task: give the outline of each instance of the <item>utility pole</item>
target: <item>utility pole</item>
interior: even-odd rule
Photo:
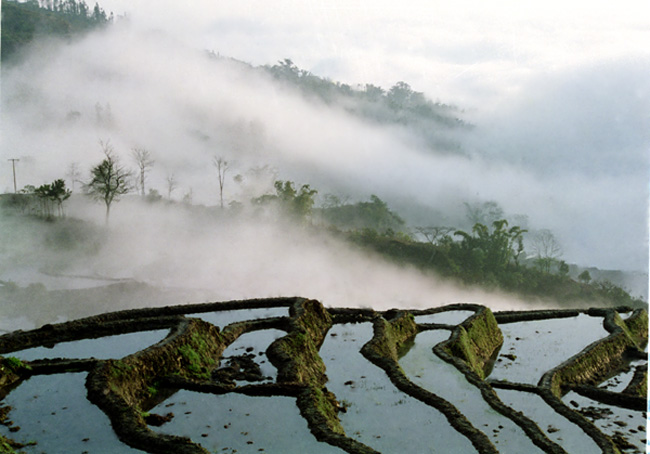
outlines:
[[[7,160],[12,162],[13,176],[14,189],[14,193],[17,193],[16,177],[15,164],[20,159],[12,158]]]

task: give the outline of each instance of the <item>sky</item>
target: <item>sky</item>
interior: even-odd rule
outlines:
[[[289,57],[300,67],[322,76],[348,83],[372,83],[387,87],[402,79],[431,97],[473,108],[508,101],[540,76],[550,77],[582,67],[648,57],[647,40],[650,33],[650,4],[641,0],[616,2],[596,1],[504,1],[494,2],[468,1],[354,1],[242,1],[225,4],[206,1],[192,2],[191,6],[170,0],[160,2],[109,0],[101,3],[105,9],[120,14],[126,12],[133,22],[172,33],[190,45],[213,50],[257,65],[271,63]]]
[[[568,262],[603,268],[648,271],[648,196],[650,136],[650,5],[641,1],[606,2],[512,1],[487,2],[289,1],[190,2],[104,0],[100,6],[118,15],[127,14],[128,22],[69,45],[38,45],[25,63],[5,72],[3,83],[3,114],[2,158],[19,157],[19,185],[49,183],[74,161],[85,172],[102,157],[97,140],[109,140],[125,164],[133,147],[149,148],[156,161],[148,183],[165,195],[165,179],[173,174],[178,183],[173,199],[191,194],[196,204],[216,205],[218,188],[211,159],[218,154],[231,161],[231,175],[244,174],[244,184],[227,183],[226,200],[243,199],[270,189],[271,177],[258,181],[247,177],[253,167],[275,168],[279,178],[312,184],[321,195],[331,191],[361,201],[376,193],[396,211],[421,209],[420,222],[435,222],[435,212],[456,220],[463,212],[463,202],[498,201],[507,214],[526,214],[531,229],[551,229],[556,236]],[[316,75],[356,86],[370,83],[387,88],[402,80],[431,99],[459,106],[463,118],[476,126],[460,137],[465,155],[431,154],[400,128],[379,127],[357,119],[335,106],[319,106],[261,76],[224,61],[216,65],[204,59],[203,49],[256,65],[273,64],[285,57]],[[95,105],[112,110],[113,124],[97,125]],[[287,292],[295,282],[286,280],[259,293]],[[10,168],[5,163],[0,184],[5,191],[12,187]],[[305,267],[296,250],[285,275]],[[322,282],[313,289],[320,295],[328,284]],[[331,269],[336,258],[321,258]],[[69,121],[69,112],[79,112],[78,120]],[[274,251],[264,257],[273,264]],[[269,252],[277,249],[270,238]]]

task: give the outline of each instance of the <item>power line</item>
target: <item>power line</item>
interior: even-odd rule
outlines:
[[[12,162],[13,176],[14,189],[14,193],[17,193],[16,174],[15,167],[15,163],[19,161],[20,160],[16,158],[12,158],[7,160]]]

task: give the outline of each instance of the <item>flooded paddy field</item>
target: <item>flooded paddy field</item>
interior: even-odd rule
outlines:
[[[547,435],[551,439],[557,443],[569,453],[591,452],[598,453],[599,449],[594,440],[587,435],[582,429],[558,413],[551,407],[540,397],[532,393],[514,390],[499,389],[497,393],[503,402],[515,409],[524,413],[536,423]]]
[[[421,315],[415,315],[415,322],[419,324],[434,324],[457,325],[461,323],[475,313],[475,311],[467,310],[453,310],[449,311],[438,312],[433,314]]]
[[[26,380],[10,392],[3,400],[2,405],[11,407],[6,417],[13,423],[9,426],[0,425],[0,433],[27,446],[20,449],[28,454],[53,453],[98,453],[102,454],[123,453],[143,453],[120,442],[112,429],[109,419],[102,411],[87,400],[85,387],[86,373],[65,373],[53,375],[37,375]]]
[[[466,416],[471,423],[491,437],[501,452],[506,453],[543,453],[540,449],[531,442],[522,429],[509,419],[492,408],[483,398],[479,389],[468,382],[464,375],[451,364],[447,363],[433,353],[433,346],[449,338],[449,331],[443,330],[430,330],[418,334],[413,345],[400,360],[400,364],[409,378],[416,384],[448,400]]]
[[[469,440],[454,430],[442,413],[395,388],[384,372],[361,355],[360,348],[373,337],[373,328],[371,323],[334,325],[320,350],[320,354],[326,366],[329,379],[327,385],[345,407],[347,411],[340,416],[344,429],[349,435],[380,452],[428,453],[433,452],[475,452]]]
[[[647,412],[635,411],[612,405],[607,405],[579,395],[571,391],[563,397],[564,402],[583,415],[597,426],[599,430],[617,441],[618,445],[626,449],[622,450],[627,453],[641,453],[646,452],[647,440]]]
[[[286,452],[328,454],[341,454],[345,452],[338,448],[317,441],[310,431],[295,402],[295,398],[281,396],[265,397],[252,397],[235,393],[230,393],[223,395],[213,395],[181,390],[150,411],[163,414],[173,412],[175,416],[171,421],[154,430],[163,433],[186,436],[199,443],[210,452],[229,453],[271,453]]]
[[[604,338],[609,334],[603,326],[603,318],[581,314],[576,317],[550,319],[546,320],[524,321],[499,325],[504,339],[499,356],[490,375],[490,379],[501,379],[519,383],[536,384],[545,372],[560,364],[565,360],[578,353],[594,341]]]
[[[254,363],[253,367],[257,373],[254,379],[244,380],[246,379],[233,381],[239,385],[248,384],[252,382],[257,383],[261,383],[274,382],[277,377],[277,368],[271,364],[266,354],[266,351],[272,342],[281,337],[285,336],[287,333],[281,330],[273,329],[262,330],[245,333],[239,337],[224,350],[221,362],[221,367],[231,363],[233,359],[239,359],[240,362],[247,360]]]
[[[648,361],[647,360],[638,360],[630,362],[627,368],[602,383],[600,387],[607,390],[617,392],[623,392],[631,383],[634,376],[638,369],[645,366],[647,368]]]
[[[187,314],[188,317],[199,318],[222,329],[226,326],[233,323],[266,318],[279,317],[289,317],[289,308],[285,307],[278,307],[276,308],[263,308],[251,309],[229,310]]]
[[[103,337],[96,339],[84,339],[76,341],[60,342],[51,347],[37,347],[11,352],[12,356],[24,361],[31,361],[39,359],[62,358],[72,358],[77,359],[88,358],[103,359],[120,358],[140,351],[162,340],[169,334],[169,330],[154,330]]]
[[[188,453],[257,453],[261,452],[312,453],[592,453],[608,452],[608,442],[622,453],[644,452],[646,411],[633,409],[645,397],[625,395],[636,404],[625,408],[601,403],[573,392],[573,387],[586,384],[622,397],[637,368],[648,364],[637,344],[644,348],[648,332],[636,332],[647,312],[625,313],[626,335],[635,335],[626,348],[639,351],[610,360],[613,369],[597,372],[600,381],[587,383],[561,368],[593,355],[594,345],[611,335],[603,326],[604,317],[581,314],[563,318],[536,314],[537,320],[510,320],[498,324],[488,309],[473,304],[425,314],[419,311],[328,310],[315,300],[289,299],[244,301],[239,309],[236,302],[193,305],[119,312],[30,331],[20,331],[0,336],[1,437],[23,445],[19,449],[26,453],[84,452],[89,453],[171,452]],[[566,411],[592,422],[602,438],[597,442],[567,416]],[[554,392],[563,414],[540,397],[540,392]],[[90,334],[95,327],[110,326],[115,331],[99,337]],[[551,370],[558,374],[554,387],[539,379]],[[433,346],[445,345],[443,354]],[[497,358],[491,374],[488,365]]]

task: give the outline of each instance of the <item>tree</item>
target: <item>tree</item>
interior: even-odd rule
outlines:
[[[396,108],[403,108],[408,106],[411,97],[414,93],[409,84],[402,81],[400,81],[390,88],[387,94],[387,98],[391,107]]]
[[[534,235],[531,247],[535,257],[535,262],[539,269],[545,272],[550,272],[551,267],[562,254],[562,249],[551,231],[547,229],[542,229]]]
[[[167,186],[167,190],[168,200],[171,200],[171,196],[173,191],[177,188],[177,182],[175,178],[174,174],[168,174],[166,178]]]
[[[142,198],[146,195],[145,185],[146,175],[148,171],[152,168],[155,162],[151,157],[151,153],[147,150],[143,148],[132,148],[132,156],[138,167],[139,171],[139,179],[138,184]]]
[[[193,201],[193,189],[190,187],[189,189],[184,195],[181,202],[187,205],[192,205]]]
[[[455,230],[451,227],[439,226],[422,226],[420,227],[416,227],[416,231],[423,236],[432,247],[432,252],[428,262],[431,262],[435,256],[437,251],[436,246],[438,246],[441,241],[450,239],[449,234]]]
[[[91,180],[83,186],[87,195],[97,201],[102,201],[106,207],[106,223],[108,223],[110,214],[110,209],[113,202],[119,200],[120,196],[130,192],[131,188],[129,182],[132,177],[132,173],[120,165],[119,160],[114,154],[113,148],[109,141],[106,142],[100,141],[100,146],[106,158],[99,164],[91,169]]]
[[[586,284],[590,282],[592,278],[588,270],[584,270],[578,277],[578,280]]]
[[[370,84],[366,84],[364,92],[368,100],[373,101],[379,101],[383,98],[385,91],[381,87]]]
[[[52,205],[56,204],[58,215],[62,217],[63,215],[63,202],[71,196],[71,191],[65,187],[65,181],[62,179],[58,179],[50,184],[44,184],[39,187],[34,189],[34,193],[41,201],[41,209],[43,216],[49,219],[53,214],[53,209]]]
[[[65,181],[62,179],[56,179],[50,186],[50,191],[49,196],[51,200],[57,204],[58,212],[59,216],[63,216],[63,202],[68,199],[71,195],[71,191],[65,187]]]
[[[69,165],[66,175],[70,180],[72,187],[72,191],[74,191],[76,182],[80,182],[81,174],[80,170],[79,169],[79,164],[76,162],[74,162]]]
[[[41,212],[44,217],[49,219],[51,215],[50,202],[51,202],[50,198],[51,186],[50,184],[43,184],[34,190],[34,193],[41,202]]]
[[[311,215],[312,209],[315,202],[314,198],[318,191],[312,188],[307,184],[301,186],[300,190],[296,191],[293,181],[286,181],[278,180],[273,184],[277,193],[273,195],[269,194],[253,199],[253,203],[260,205],[272,204],[277,203],[282,211],[294,216],[298,219],[304,221]]]
[[[569,265],[563,260],[559,261],[558,272],[561,276],[568,276],[570,269]]]
[[[459,230],[453,234],[462,237],[459,247],[457,258],[460,262],[459,265],[476,277],[487,274],[499,275],[513,259],[517,266],[519,257],[523,252],[523,234],[527,231],[517,226],[508,229],[508,222],[504,219],[492,222],[492,231],[485,225],[478,223],[474,225],[471,234]]]
[[[496,201],[487,201],[480,203],[476,202],[471,204],[466,202],[464,204],[466,211],[466,215],[471,224],[474,225],[479,223],[485,225],[492,225],[494,222],[504,218],[504,212],[503,210]]]
[[[221,157],[214,156],[213,160],[213,164],[217,169],[218,173],[218,177],[220,196],[220,206],[223,210],[223,190],[225,182],[225,176],[229,166],[228,162]]]

